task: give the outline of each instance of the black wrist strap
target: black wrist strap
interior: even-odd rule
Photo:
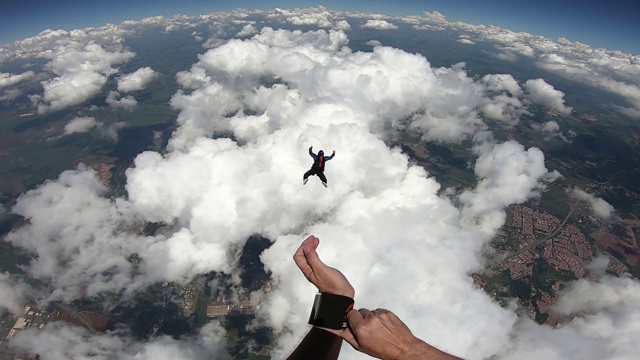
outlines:
[[[346,318],[346,314],[353,308],[354,302],[352,298],[345,296],[327,293],[318,293],[315,297],[308,324],[316,326],[339,330],[347,327]]]

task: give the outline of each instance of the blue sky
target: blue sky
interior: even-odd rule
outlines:
[[[287,8],[323,5],[331,9],[385,13],[393,15],[420,14],[424,11],[440,11],[451,21],[462,21],[475,24],[495,25],[517,31],[525,31],[554,39],[561,37],[599,47],[636,54],[640,54],[640,43],[636,34],[640,33],[640,3],[636,0],[539,0],[533,1],[507,0],[439,0],[351,1],[281,1],[229,0],[213,1],[191,0],[115,0],[98,2],[85,0],[9,0],[4,2],[0,16],[0,43],[3,44],[35,35],[45,29],[71,29],[102,25],[108,22],[119,23],[125,20],[136,20],[149,16],[160,15],[171,16],[177,13],[190,15],[215,11],[226,11],[241,7],[251,9],[258,8],[265,9],[277,7]]]

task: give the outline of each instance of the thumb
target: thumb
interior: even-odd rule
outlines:
[[[343,331],[343,332],[341,336],[344,340],[350,344],[353,348],[359,351],[359,344],[356,339],[355,337],[349,328],[348,328]]]

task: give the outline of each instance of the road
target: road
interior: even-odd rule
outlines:
[[[551,239],[560,233],[565,225],[573,214],[575,210],[582,201],[578,199],[571,208],[569,212],[559,225],[549,235],[544,238],[540,240],[534,240],[529,244],[514,252],[510,254],[505,257],[500,257],[499,259],[488,264],[487,269],[490,269],[507,261],[512,258],[516,257],[521,254],[525,252],[533,249],[539,245],[542,244]]]

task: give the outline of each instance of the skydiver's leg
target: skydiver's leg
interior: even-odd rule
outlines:
[[[322,183],[326,188],[327,186],[327,179],[323,172],[317,172],[318,177],[321,179]]]
[[[307,183],[308,179],[308,177],[314,175],[314,171],[313,169],[309,169],[303,176],[303,185],[305,185]]]

